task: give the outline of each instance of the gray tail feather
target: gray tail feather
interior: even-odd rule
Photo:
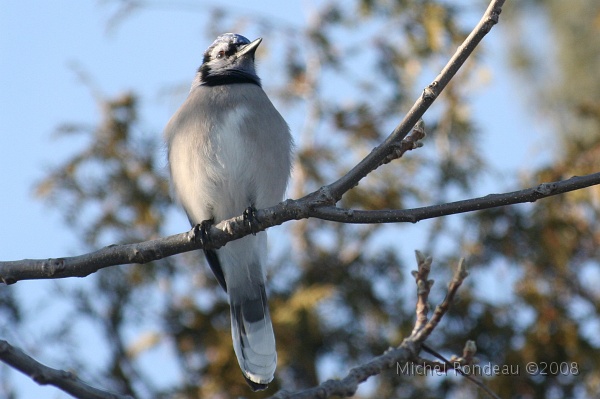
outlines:
[[[230,290],[231,321],[234,349],[240,366],[247,382],[254,391],[266,389],[268,383],[273,380],[277,359],[274,335],[267,302],[265,287],[261,284],[255,289],[256,297],[236,297],[234,292]]]

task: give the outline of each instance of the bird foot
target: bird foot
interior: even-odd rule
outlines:
[[[205,249],[210,242],[210,237],[209,233],[210,229],[214,222],[211,218],[210,220],[205,220],[200,223],[195,225],[193,229],[194,237],[196,241],[201,243]]]
[[[249,226],[253,235],[255,235],[260,231],[259,226],[259,221],[256,215],[257,209],[251,206],[244,210],[243,216],[244,220]]]

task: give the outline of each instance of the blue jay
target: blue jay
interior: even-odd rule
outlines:
[[[168,145],[168,158],[173,188],[192,225],[216,222],[239,215],[246,210],[274,206],[282,200],[290,174],[292,141],[288,126],[263,90],[255,69],[255,52],[262,39],[251,41],[239,34],[227,33],[218,37],[205,52],[202,64],[198,70],[187,98],[165,127],[165,138]],[[264,390],[273,379],[277,359],[274,335],[265,290],[265,268],[267,249],[266,231],[231,242],[217,250],[204,250],[205,256],[216,278],[229,297],[233,346],[244,377],[253,390]]]

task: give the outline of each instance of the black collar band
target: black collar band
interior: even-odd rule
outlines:
[[[203,77],[201,85],[208,86],[231,85],[229,84],[247,83],[255,84],[260,87],[261,87],[260,79],[256,77],[243,74],[228,74],[226,75],[212,75],[207,77]]]
[[[219,73],[215,73],[209,69],[205,64],[199,68],[201,84],[207,86],[213,86],[243,83],[248,83],[255,84],[261,87],[260,79],[256,74],[234,69]]]

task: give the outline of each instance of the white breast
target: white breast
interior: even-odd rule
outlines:
[[[237,107],[225,113],[217,120],[203,120],[201,115],[195,115],[199,119],[193,123],[189,123],[171,138],[170,159],[172,178],[177,196],[195,224],[207,219],[222,220],[239,214],[248,206],[249,188],[248,182],[252,180],[252,174],[257,172],[248,166],[251,164],[249,157],[253,152],[247,146],[240,131],[249,112],[246,107]]]
[[[249,114],[248,108],[244,106],[239,106],[226,113],[218,125],[213,127],[209,139],[213,144],[213,151],[220,168],[218,172],[223,174],[221,179],[237,179],[244,175],[249,162],[248,155],[248,149],[241,133],[241,129],[245,126],[245,120]]]
[[[170,121],[165,130],[165,136],[169,144],[169,159],[173,184],[177,196],[194,223],[213,218],[217,221],[239,215],[250,205],[260,208],[274,205],[282,199],[290,169],[290,152],[291,140],[287,125],[262,90],[257,86],[248,84],[236,86],[198,87],[191,92],[186,101]]]

